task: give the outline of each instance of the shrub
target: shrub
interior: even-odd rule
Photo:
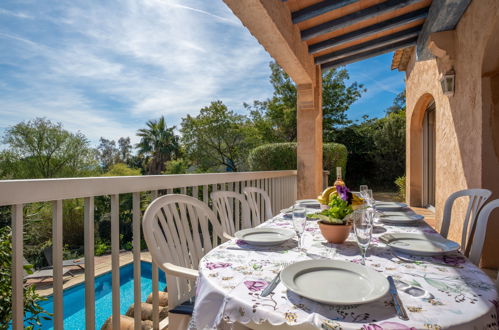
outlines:
[[[10,227],[0,228],[0,314],[0,329],[9,329],[9,324],[12,318],[12,284],[11,280],[12,276],[11,272],[12,260],[12,236]],[[34,285],[24,286],[24,318],[25,328],[32,329],[36,326],[41,326],[41,319],[49,319],[50,314],[41,307],[38,302],[46,300],[46,298],[39,296],[35,291]],[[32,265],[25,265],[24,268],[28,273],[32,273]]]
[[[108,171],[101,176],[103,176],[107,177],[108,176],[137,176],[141,175],[140,169],[131,168],[127,165],[123,163],[118,163],[113,165],[112,165]]]
[[[290,142],[288,143],[275,143],[262,145],[253,149],[248,156],[248,163],[251,171],[289,170],[295,170],[297,167],[297,157],[296,153],[297,143]],[[344,145],[335,143],[325,143],[323,146],[323,164],[324,169],[330,171],[330,181],[335,177],[336,171],[335,172],[336,167],[342,167],[343,175],[346,173],[347,154],[347,150]]]
[[[187,173],[187,171],[190,165],[188,161],[185,159],[180,158],[180,159],[171,160],[166,162],[165,163],[165,170],[161,173],[164,174],[183,174]]]
[[[109,244],[103,241],[99,240],[98,239],[95,243],[95,245],[94,252],[96,256],[100,256],[106,254],[110,249],[111,248]]]
[[[399,177],[395,180],[395,185],[397,186],[398,190],[398,194],[400,198],[404,201],[405,201],[406,197],[406,175]]]

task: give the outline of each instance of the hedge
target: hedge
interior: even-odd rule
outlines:
[[[287,170],[292,170],[297,168],[297,157],[296,153],[297,143],[292,142],[288,143],[275,143],[262,145],[255,148],[251,151],[248,157],[248,164],[251,171]],[[325,143],[323,146],[323,159],[324,169],[330,171],[330,181],[335,177],[336,167],[342,167],[343,177],[345,176],[346,172],[347,155],[348,153],[346,148],[344,145],[336,143]]]

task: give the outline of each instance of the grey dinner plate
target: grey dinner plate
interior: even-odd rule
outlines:
[[[242,240],[247,243],[252,245],[265,246],[270,246],[279,245],[292,238],[296,235],[293,231],[281,228],[272,228],[260,227],[258,228],[253,228],[241,230],[237,232],[233,235],[238,239]]]
[[[423,220],[424,216],[417,214],[413,212],[385,212],[380,218],[381,221],[386,223],[393,224],[399,224],[403,225],[408,224],[413,224]]]
[[[395,211],[402,210],[408,207],[408,205],[404,203],[396,202],[390,202],[380,201],[376,201],[376,209],[380,210],[381,211]]]
[[[297,262],[286,267],[281,272],[281,280],[284,286],[289,290],[303,297],[322,303],[334,305],[352,305],[368,303],[383,297],[388,291],[389,287],[389,283],[385,277],[373,269],[357,264],[345,261],[335,260],[323,260],[309,260]]]
[[[455,252],[459,249],[459,244],[450,240],[444,238],[440,236],[415,233],[391,233],[380,236],[380,240],[392,248],[399,251],[412,255],[428,256],[439,255]]]
[[[296,203],[303,207],[308,208],[320,208],[320,203],[315,199],[305,199],[301,200],[297,200]]]

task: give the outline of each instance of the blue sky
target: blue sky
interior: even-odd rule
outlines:
[[[171,125],[178,125],[185,114],[194,114],[213,100],[219,99],[238,112],[243,112],[242,103],[271,96],[272,89],[268,81],[270,57],[221,0],[130,0],[114,1],[80,0],[65,1],[61,0],[3,0],[0,4],[0,134],[9,126],[38,116],[61,122],[67,129],[84,133],[95,146],[100,136],[115,139],[128,135],[136,142],[135,132],[148,120],[164,115]],[[363,115],[382,116],[396,94],[404,88],[404,74],[390,70],[391,54],[381,56],[347,66],[351,80],[364,84],[369,91],[349,110],[349,117],[356,120]]]

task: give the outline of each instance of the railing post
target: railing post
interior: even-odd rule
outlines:
[[[208,206],[209,202],[208,185],[204,185],[203,188],[203,202],[207,204]]]
[[[54,274],[53,286],[54,318],[54,330],[63,329],[63,251],[63,200],[58,200],[53,202],[52,243],[53,274]]]
[[[111,196],[111,239],[112,261],[112,326],[113,330],[120,330],[120,289],[119,248],[120,239],[119,234],[119,195],[117,194]]]
[[[151,277],[152,283],[152,308],[153,312],[152,313],[153,329],[155,330],[159,329],[159,294],[158,296],[159,284],[158,267],[156,263],[152,260],[152,279]],[[153,200],[158,197],[158,190],[152,192]],[[185,189],[185,187],[184,187],[180,189]]]
[[[23,286],[23,258],[23,204],[12,205],[11,213],[12,227],[12,328],[15,330],[24,329],[24,323]]]
[[[132,194],[133,230],[133,252],[134,274],[134,330],[140,330],[141,328],[141,266],[140,243],[141,223],[140,196],[140,192],[135,192]]]
[[[94,197],[88,197],[84,199],[84,246],[85,268],[85,320],[86,329],[91,330],[95,329],[95,284],[94,278],[95,274],[94,261]]]

